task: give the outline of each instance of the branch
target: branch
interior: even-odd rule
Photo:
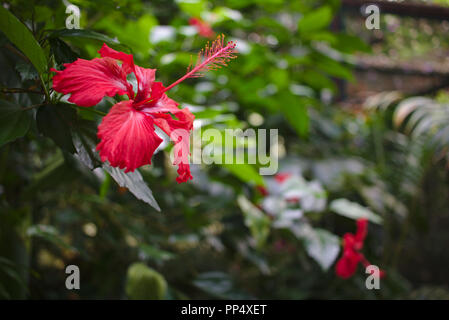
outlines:
[[[36,90],[21,88],[0,88],[0,91],[4,93],[28,93],[41,94],[45,94],[43,93],[45,92]]]

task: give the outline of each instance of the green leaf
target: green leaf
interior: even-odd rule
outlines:
[[[43,50],[27,27],[6,9],[2,6],[0,6],[0,29],[13,44],[26,55],[31,62],[35,67],[40,74],[47,72],[47,61]]]
[[[72,141],[71,127],[73,127],[76,121],[76,110],[69,106],[64,104],[59,104],[55,105],[46,105],[39,108],[36,116],[37,126],[40,133],[47,137],[52,139],[59,147],[73,154],[76,150]]]
[[[201,16],[201,13],[206,10],[206,2],[203,0],[176,0],[175,2],[177,3],[182,11],[186,13],[190,16],[197,17]]]
[[[26,234],[31,237],[32,236],[40,237],[56,245],[56,246],[76,252],[79,252],[76,248],[67,243],[62,237],[57,229],[53,226],[40,224],[37,224],[32,226],[27,229]]]
[[[331,267],[338,255],[340,250],[340,239],[335,235],[324,229],[314,229],[309,224],[305,223],[303,224],[292,227],[292,231],[298,238],[303,240],[305,248],[309,256],[315,260],[319,264],[323,271],[327,271]]]
[[[326,31],[321,31],[317,32],[313,32],[308,34],[306,34],[303,36],[308,40],[315,41],[319,41],[326,42],[333,45],[337,42],[337,39],[333,33]]]
[[[192,113],[195,115],[195,119],[213,119],[222,114],[223,114],[223,111],[221,110],[207,109],[195,112]]]
[[[346,53],[353,53],[358,51],[362,52],[367,53],[371,52],[371,47],[361,39],[359,37],[342,33],[341,34],[333,35],[337,38],[337,42],[334,46],[335,48],[341,52]]]
[[[320,90],[324,88],[329,88],[331,91],[336,92],[336,87],[334,82],[320,72],[314,70],[308,69],[309,70],[305,70],[302,74],[301,77],[305,84],[309,85],[310,86],[315,89]]]
[[[308,13],[303,16],[300,20],[298,24],[298,31],[301,33],[307,33],[315,31],[320,30],[328,26],[332,20],[332,16],[333,18],[331,7],[325,6],[313,11]]]
[[[317,59],[316,63],[316,67],[325,72],[329,75],[333,76],[352,81],[354,78],[350,68],[347,67],[341,63],[324,56],[320,56]]]
[[[121,45],[129,51],[129,45],[133,50],[145,56],[149,54],[149,51],[153,45],[149,40],[150,32],[154,26],[158,25],[158,20],[147,11],[146,13],[136,20],[129,19],[121,20],[119,19],[117,24],[117,18],[113,16],[106,17],[98,22],[95,26],[96,28],[107,31],[109,34],[113,34],[123,44],[127,45]]]
[[[246,293],[239,290],[234,283],[230,275],[226,273],[219,271],[211,271],[209,272],[205,272],[198,275],[193,282],[193,285],[205,292],[211,295],[221,299],[231,300],[246,299],[255,299]]]
[[[194,286],[200,289],[209,294],[222,299],[248,299],[248,297],[240,292],[236,291],[234,284],[231,277],[226,273],[219,271],[212,271],[199,274],[197,278],[193,282]]]
[[[286,119],[292,126],[296,131],[300,137],[306,137],[309,131],[309,119],[307,102],[310,100],[302,97],[297,97],[289,95],[285,95],[281,101],[281,109]]]
[[[160,208],[153,195],[152,192],[145,182],[142,176],[138,170],[131,172],[126,173],[122,170],[118,168],[113,167],[104,162],[103,167],[111,176],[121,187],[126,187],[136,198],[145,202],[150,205],[158,211],[160,211]]]
[[[360,205],[360,204],[342,198],[334,200],[330,203],[330,209],[338,214],[355,220],[365,218],[369,220],[374,223],[381,224],[383,219],[378,215],[374,213],[369,209]]]
[[[270,218],[265,214],[258,208],[253,204],[243,195],[239,195],[237,199],[238,204],[244,214],[244,220],[245,224],[250,230],[253,237],[256,241],[258,247],[262,247],[265,243],[269,235],[270,229]]]
[[[265,185],[265,183],[262,176],[257,172],[254,166],[247,164],[237,164],[233,163],[235,164],[221,164],[221,167],[222,166],[226,169],[232,174],[238,178],[243,182],[258,185]]]
[[[73,143],[75,147],[76,151],[77,158],[85,165],[92,170],[97,167],[101,167],[103,163],[102,162],[96,150],[96,146],[98,142],[97,131],[97,124],[93,121],[86,120],[82,119],[78,119],[77,123],[72,129],[72,133]]]
[[[21,107],[8,101],[0,99],[0,147],[6,143],[14,140],[25,135],[28,131],[31,121],[30,111],[23,110]]]
[[[69,63],[74,62],[78,57],[78,56],[70,47],[67,43],[62,40],[58,38],[50,38],[49,41],[50,46],[52,54],[53,54],[55,59],[58,64]]]
[[[79,38],[95,40],[98,41],[103,42],[109,45],[123,48],[128,49],[125,45],[121,44],[118,40],[111,38],[103,34],[93,31],[82,29],[62,29],[53,31],[49,35],[49,39],[56,38],[70,38],[79,39]]]
[[[153,260],[157,262],[162,262],[173,259],[175,255],[169,252],[160,249],[148,244],[142,243],[139,247],[140,254],[146,259]]]

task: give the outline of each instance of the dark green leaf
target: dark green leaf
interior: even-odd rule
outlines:
[[[2,6],[0,6],[0,29],[13,44],[26,55],[39,73],[41,74],[47,71],[47,61],[44,52],[28,28],[6,9]]]
[[[78,119],[76,125],[72,129],[72,136],[74,145],[77,152],[77,156],[80,161],[89,168],[92,169],[103,166],[101,160],[96,150],[96,146],[98,142],[97,133],[97,124],[93,121]]]
[[[144,258],[145,259],[153,260],[157,262],[163,262],[174,258],[176,256],[175,255],[169,252],[160,249],[148,244],[143,243],[139,246],[139,250],[141,254]]]
[[[76,151],[72,141],[71,129],[74,125],[76,121],[76,111],[68,105],[62,104],[55,105],[46,105],[39,108],[36,116],[37,126],[40,133],[47,137],[52,139],[59,147],[73,154]]]
[[[71,49],[69,45],[62,40],[57,38],[50,38],[49,41],[51,49],[52,54],[54,55],[55,59],[58,64],[69,63],[74,62],[78,57],[78,55]]]
[[[29,129],[31,120],[30,111],[24,111],[23,108],[8,101],[0,99],[0,146],[6,143],[14,140],[25,135]]]
[[[36,70],[31,64],[27,63],[20,63],[16,65],[16,69],[20,74],[21,78],[23,81],[28,80],[34,80],[39,78],[39,75]]]
[[[26,233],[29,237],[33,236],[40,237],[54,244],[59,247],[77,252],[78,250],[74,247],[68,243],[63,238],[55,227],[48,225],[38,224],[30,226],[27,230]]]
[[[98,41],[103,42],[109,45],[119,47],[123,49],[129,49],[124,45],[117,40],[100,33],[88,30],[80,29],[61,29],[53,31],[49,34],[49,38],[72,38],[77,39],[81,38],[94,40]]]
[[[75,179],[79,176],[79,172],[75,170],[72,166],[68,165],[64,160],[61,153],[57,153],[51,160],[50,158],[49,164],[39,172],[35,174],[31,182],[26,189],[24,193],[26,197],[33,197],[38,190],[42,190],[54,188],[66,181],[71,181]]]

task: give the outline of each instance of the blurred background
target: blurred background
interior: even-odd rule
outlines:
[[[104,42],[115,49],[133,54],[137,65],[157,69],[156,79],[167,85],[182,76],[195,53],[220,34],[237,43],[238,57],[226,67],[209,73],[203,78],[186,80],[168,95],[195,114],[195,129],[279,129],[279,144],[273,147],[280,157],[277,176],[260,176],[257,165],[192,165],[193,181],[177,185],[175,168],[169,161],[169,142],[153,156],[153,164],[140,169],[141,178],[121,187],[105,168],[87,165],[76,142],[94,136],[101,115],[80,109],[70,116],[87,125],[78,131],[63,124],[69,112],[40,107],[28,109],[11,119],[11,104],[25,108],[43,102],[42,82],[51,93],[51,75],[31,64],[5,30],[0,35],[1,92],[0,143],[0,298],[5,299],[333,299],[449,299],[449,251],[444,249],[449,242],[449,178],[447,168],[449,137],[449,39],[449,1],[369,1],[380,9],[378,30],[368,28],[366,2],[354,0],[294,0],[219,0],[87,1],[2,1],[3,7],[25,24],[44,52],[49,67],[61,68],[64,63],[94,58]],[[366,273],[362,265],[348,280],[336,276],[335,264],[342,254],[342,235],[356,232],[356,218],[370,219],[363,255],[386,272],[379,291],[365,288]],[[81,277],[80,290],[68,290],[65,286],[67,264],[79,266]],[[67,7],[73,4],[79,9],[80,29],[66,29]],[[140,191],[152,193],[162,212],[134,196]],[[117,100],[106,97],[95,109],[106,112]],[[258,142],[249,138],[245,146]]]

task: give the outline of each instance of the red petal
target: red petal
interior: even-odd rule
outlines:
[[[336,265],[336,274],[340,277],[346,279],[350,277],[356,272],[357,266],[361,258],[360,254],[352,250],[344,250],[343,256],[340,258]]]
[[[122,67],[127,74],[132,72],[135,74],[138,84],[138,91],[136,96],[134,100],[136,103],[141,101],[145,99],[149,96],[150,90],[155,79],[155,75],[156,69],[148,69],[135,65],[133,59],[133,55],[120,52],[110,48],[104,43],[102,47],[99,52],[102,57],[108,57],[122,61]]]
[[[101,140],[96,149],[99,150],[102,162],[108,160],[113,167],[126,168],[125,172],[132,171],[141,166],[151,163],[152,156],[155,150],[163,140],[156,135],[152,118],[140,111],[135,110],[132,106],[133,101],[123,101],[113,106],[107,115],[103,118],[101,123],[98,128],[98,137]]]
[[[213,30],[208,23],[200,19],[194,17],[189,19],[189,24],[196,27],[196,28],[198,32],[201,36],[209,38],[214,37],[215,34]]]
[[[199,19],[195,18],[196,17],[191,17],[189,20],[189,24],[194,26],[198,24],[199,23]]]
[[[193,178],[191,175],[190,169],[190,165],[189,164],[185,164],[181,163],[178,166],[178,171],[177,169],[178,176],[175,180],[179,183],[187,182],[188,180],[192,180]]]
[[[148,69],[137,66],[135,66],[135,73],[138,84],[138,92],[136,96],[135,101],[136,103],[146,99],[149,95],[155,79],[155,75],[156,69]]]
[[[350,248],[355,250],[354,245],[355,247],[356,241],[354,235],[351,233],[345,233],[343,236],[343,245],[345,249]]]
[[[134,106],[143,110],[148,113],[165,112],[170,112],[177,109],[178,103],[171,99],[167,97],[164,93],[166,89],[161,82],[153,82],[151,86],[151,93],[150,97],[135,104]],[[155,109],[156,105],[158,108],[157,110]]]
[[[192,130],[194,117],[192,113],[187,109],[178,109],[175,102],[163,94],[163,95],[156,105],[153,107],[143,109],[142,111],[147,112],[154,117],[154,123],[164,131],[168,135],[175,144],[174,154],[175,158],[174,165],[178,165],[178,178],[176,179],[178,183],[185,182],[192,179],[190,172],[189,160],[190,150],[190,131]],[[173,119],[170,113],[174,115],[178,119]]]
[[[153,107],[162,97],[167,98],[169,98],[165,95],[164,94],[164,90],[165,88],[161,82],[154,82],[151,88],[151,100],[155,102],[153,103],[152,104]],[[162,102],[161,106],[166,104]]]
[[[122,67],[124,71],[128,74],[132,72],[134,72],[135,67],[132,54],[128,54],[121,52],[115,50],[109,47],[104,43],[102,47],[98,52],[100,53],[101,57],[108,57],[122,61]]]
[[[355,245],[357,250],[361,250],[363,247],[364,241],[366,237],[368,230],[368,220],[366,219],[358,219],[357,222],[357,230],[355,236]]]
[[[99,103],[104,96],[110,96],[127,94],[132,98],[132,86],[126,80],[126,74],[120,66],[112,58],[97,58],[90,60],[78,59],[72,63],[63,65],[66,67],[63,71],[51,70],[57,73],[53,78],[53,88],[58,92],[65,94],[71,94],[69,101],[80,106],[93,106]]]

